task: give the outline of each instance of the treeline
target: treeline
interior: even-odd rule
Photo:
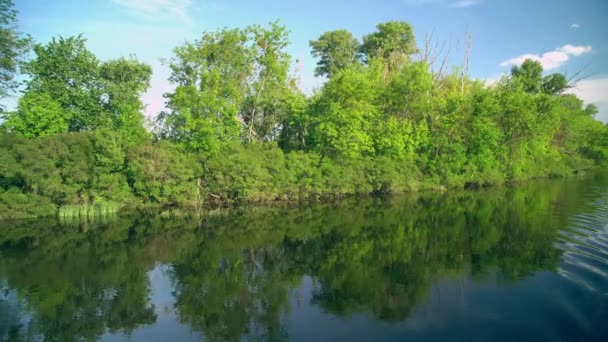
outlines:
[[[319,59],[315,74],[327,77],[327,82],[310,97],[301,92],[291,71],[292,59],[284,50],[289,43],[287,30],[277,22],[262,26],[204,32],[200,39],[180,45],[166,62],[172,72],[170,78],[176,89],[166,95],[166,108],[147,129],[140,97],[149,87],[152,68],[132,57],[100,62],[86,47],[86,41],[82,36],[54,39],[47,44],[33,44],[14,30],[14,14],[1,22],[4,31],[2,44],[14,50],[11,79],[19,66],[26,78],[17,110],[3,113],[0,152],[0,218],[53,214],[60,207],[64,216],[114,211],[125,206],[201,207],[211,202],[260,201],[332,197],[364,193],[384,193],[497,184],[512,180],[562,175],[608,162],[608,127],[593,118],[598,109],[592,105],[585,106],[576,96],[564,93],[571,85],[563,74],[545,75],[539,62],[528,60],[492,86],[468,77],[464,68],[451,73],[433,72],[429,54],[418,51],[411,26],[404,22],[379,23],[376,30],[360,41],[345,30],[329,31],[310,43],[313,55]],[[24,45],[33,45],[33,57],[23,62]]]

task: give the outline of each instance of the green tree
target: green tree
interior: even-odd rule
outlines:
[[[30,47],[31,43],[31,38],[20,33],[16,27],[16,18],[18,13],[14,8],[14,2],[11,0],[0,0],[0,99],[10,95],[18,85],[14,78],[18,71],[19,65],[23,60],[27,51]],[[4,108],[0,107],[0,111]]]
[[[172,93],[166,94],[168,111],[160,115],[159,122],[165,136],[180,142],[190,149],[212,153],[218,152],[224,142],[238,141],[242,124],[237,117],[247,94],[247,81],[251,74],[253,54],[251,48],[247,46],[248,34],[245,30],[235,29],[224,29],[216,32],[205,32],[200,40],[184,44],[174,50],[174,57],[168,62],[172,72],[170,80],[177,87]]]
[[[545,94],[552,95],[558,95],[570,87],[566,78],[563,74],[556,73],[547,76],[543,78],[542,83],[542,89]]]
[[[27,82],[26,93],[33,93],[46,94],[59,103],[65,113],[69,131],[82,131],[91,130],[104,124],[108,117],[104,115],[100,100],[103,94],[102,85],[99,75],[99,61],[85,46],[86,40],[81,36],[53,39],[45,46],[40,44],[34,45],[35,59],[24,64],[23,71],[31,77]]]
[[[284,151],[295,150],[303,150],[307,149],[309,143],[310,113],[308,106],[308,100],[304,94],[300,92],[292,92],[285,100],[285,112],[281,119],[281,128],[279,140],[279,144]]]
[[[331,197],[362,193],[382,193],[477,186],[538,177],[566,175],[574,171],[608,163],[607,127],[593,118],[598,109],[563,91],[570,86],[562,73],[543,76],[542,64],[529,59],[496,84],[489,87],[460,73],[434,74],[425,62],[409,61],[416,48],[411,26],[402,22],[379,23],[377,31],[365,37],[362,49],[366,63],[357,62],[356,40],[345,30],[327,32],[310,45],[320,60],[317,71],[329,78],[321,89],[308,98],[299,90],[289,73],[290,57],[285,51],[289,43],[287,29],[276,21],[267,26],[256,25],[241,29],[226,29],[204,33],[200,39],[178,47],[169,63],[176,90],[166,95],[168,110],[159,116],[159,140],[172,139],[150,144],[144,125],[140,95],[150,86],[151,68],[130,57],[101,62],[86,48],[83,37],[60,38],[35,47],[35,58],[23,67],[30,77],[17,111],[5,114],[0,147],[0,198],[6,211],[0,217],[32,217],[38,204],[44,216],[59,206],[115,205],[198,206],[206,201],[217,202],[259,201]]]
[[[149,89],[152,69],[149,65],[139,62],[133,58],[129,59],[122,58],[103,63],[100,68],[100,74],[104,87],[104,96],[102,99],[102,105],[110,117],[112,124],[109,128],[119,131],[125,138],[128,143],[134,143],[144,141],[149,135],[144,126],[144,117],[142,113],[144,107],[140,98],[141,94]]]
[[[287,99],[294,90],[291,86],[288,73],[290,65],[290,57],[284,50],[288,44],[288,33],[285,27],[274,21],[269,28],[257,25],[248,28],[253,55],[250,79],[247,86],[248,91],[239,115],[246,125],[246,141],[254,140],[265,141],[274,140],[277,135],[277,127],[283,114],[287,109]]]
[[[382,58],[389,60],[393,63],[399,63],[409,59],[409,56],[417,52],[415,37],[412,28],[408,23],[399,21],[392,21],[376,25],[377,31],[368,35],[364,36],[360,51],[366,56],[367,60],[374,58]]]
[[[64,110],[58,102],[54,100],[46,93],[27,93],[20,98],[17,111],[8,113],[4,125],[11,131],[29,138],[33,138],[63,133],[67,131],[68,125]]]
[[[217,153],[221,147],[233,142],[258,140],[263,141],[273,140],[279,135],[278,128],[283,115],[288,109],[288,99],[295,90],[289,75],[290,57],[284,50],[288,43],[286,28],[277,22],[273,22],[267,27],[256,25],[241,29],[225,29],[214,32],[204,32],[202,39],[184,45],[174,50],[175,55],[169,64],[172,70],[171,81],[177,85],[173,93],[167,94],[169,111],[161,115],[159,122],[162,135],[180,141],[192,150]]]
[[[152,71],[150,66],[139,62],[132,58],[113,60],[102,63],[86,47],[86,40],[81,36],[53,39],[46,45],[37,44],[34,48],[35,58],[24,64],[23,70],[30,76],[24,95],[30,98],[44,99],[49,98],[60,106],[63,119],[67,124],[64,132],[90,131],[101,128],[113,129],[122,133],[130,143],[140,141],[147,136],[143,123],[143,105],[140,99],[141,94],[148,89]],[[31,112],[31,118],[40,117],[41,122],[48,122],[49,111]],[[27,135],[36,135],[37,133],[20,132]],[[61,133],[56,129],[53,133]]]
[[[313,125],[311,133],[315,142],[316,148],[321,154],[336,157],[357,157],[375,152],[371,132],[371,127],[379,114],[378,99],[382,87],[381,80],[380,64],[370,67],[354,64],[328,81],[322,90],[312,107]]]
[[[522,84],[521,85],[526,92],[531,93],[538,93],[542,88],[543,79],[542,78],[543,68],[540,62],[531,59],[527,59],[519,66],[513,66],[511,70],[511,74],[518,84]],[[552,81],[560,81],[556,77],[556,79]],[[548,82],[548,87],[551,88],[550,84]],[[551,78],[547,81],[551,83]]]
[[[398,73],[392,76],[381,95],[381,114],[374,126],[374,132],[376,149],[379,154],[402,158],[407,156],[412,160],[414,154],[420,146],[421,142],[420,137],[417,136],[416,127],[426,123],[421,121],[430,114],[433,76],[425,62],[417,62],[406,66]]]
[[[599,112],[599,110],[597,106],[593,104],[589,104],[585,109],[585,112],[591,117],[595,117]]]
[[[312,49],[312,56],[319,59],[315,71],[315,76],[320,76],[331,77],[338,72],[348,67],[352,64],[358,62],[360,44],[358,40],[354,38],[351,32],[342,29],[323,33],[317,40],[310,41],[309,44]]]

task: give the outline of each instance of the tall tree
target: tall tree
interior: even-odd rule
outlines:
[[[17,82],[13,79],[18,71],[19,65],[22,61],[27,50],[29,49],[31,41],[30,37],[25,36],[18,31],[16,27],[16,17],[18,13],[14,8],[14,4],[12,0],[0,0],[0,99],[8,96],[17,86]],[[4,108],[0,107],[0,111]]]
[[[569,88],[568,80],[566,78],[563,74],[555,73],[542,78],[542,90],[545,94],[552,95],[557,95]]]
[[[54,38],[46,45],[38,44],[34,46],[35,58],[31,61],[24,64],[23,71],[31,77],[27,83],[26,93],[45,93],[60,104],[67,117],[69,131],[83,131],[95,129],[101,125],[104,120],[102,108],[100,101],[103,93],[102,88],[102,83],[99,76],[99,61],[94,54],[85,47],[86,39],[80,36]]]
[[[317,40],[313,40],[309,42],[312,52],[313,57],[319,58],[315,72],[315,76],[324,76],[329,77],[358,61],[360,44],[358,40],[354,38],[351,32],[342,29],[323,33]]]
[[[313,125],[311,133],[315,142],[317,151],[324,155],[335,157],[350,157],[354,158],[374,153],[374,145],[371,133],[371,128],[379,113],[378,98],[381,88],[380,77],[381,73],[379,67],[367,67],[359,65],[353,65],[328,81],[315,101],[312,106]]]
[[[23,70],[31,77],[27,82],[24,99],[20,103],[18,111],[6,114],[8,127],[24,135],[31,136],[47,135],[51,133],[60,133],[60,127],[65,132],[88,131],[103,128],[111,129],[121,133],[128,143],[135,143],[148,135],[143,124],[143,105],[140,99],[141,94],[148,89],[152,72],[151,67],[135,60],[123,58],[102,63],[85,47],[86,40],[81,36],[54,39],[46,45],[35,45],[34,50],[36,57],[23,65]],[[24,127],[38,127],[30,132],[23,132]],[[24,124],[32,120],[41,122]],[[49,126],[45,123],[58,121]]]
[[[175,55],[169,64],[172,70],[171,81],[177,85],[173,93],[167,94],[169,111],[159,116],[159,123],[164,135],[182,142],[190,149],[212,153],[217,152],[223,144],[236,141],[273,140],[277,135],[282,113],[286,111],[287,101],[293,89],[290,85],[289,75],[290,57],[284,50],[288,43],[287,30],[276,21],[268,27],[250,26],[244,29],[225,29],[214,32],[206,32],[200,40],[185,44],[174,51]]]
[[[141,94],[149,88],[152,74],[152,69],[149,65],[139,62],[133,58],[129,59],[121,58],[103,63],[100,68],[100,74],[104,89],[104,96],[102,99],[102,104],[109,117],[111,123],[110,128],[121,132],[127,142],[132,143],[140,141],[148,136],[148,134],[144,126],[144,117],[142,113],[144,107],[140,98]]]
[[[275,131],[283,113],[286,109],[286,100],[291,92],[289,85],[289,77],[290,57],[284,50],[288,43],[288,33],[285,27],[274,21],[268,28],[259,25],[248,27],[253,55],[253,65],[247,95],[240,116],[247,126],[246,138],[249,142],[255,139],[265,141],[274,139],[276,135]]]
[[[594,104],[590,104],[585,107],[585,113],[590,117],[595,117],[599,112],[599,111],[598,107]]]
[[[412,26],[405,22],[399,21],[391,21],[377,25],[377,31],[368,35],[364,36],[361,51],[366,57],[368,61],[373,58],[383,58],[394,63],[409,59],[409,56],[417,52],[416,42]]]
[[[167,136],[183,143],[190,149],[213,153],[218,151],[223,142],[238,141],[242,126],[237,117],[247,94],[247,82],[252,70],[252,50],[247,44],[249,34],[243,29],[223,29],[216,32],[205,32],[201,39],[184,44],[174,50],[174,57],[168,62],[172,72],[170,81],[176,85],[174,92],[166,94],[168,111],[159,115],[159,123]]]
[[[537,93],[541,90],[542,84],[542,78],[543,68],[540,62],[529,59],[527,59],[519,66],[513,66],[511,70],[511,74],[518,84],[522,86],[524,91],[530,93]]]

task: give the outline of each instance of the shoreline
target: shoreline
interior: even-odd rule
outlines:
[[[0,223],[14,223],[45,219],[56,219],[60,221],[77,221],[83,223],[100,219],[115,217],[127,217],[133,215],[156,215],[170,217],[206,216],[212,212],[249,209],[279,208],[294,209],[304,206],[320,204],[338,204],[345,201],[360,199],[388,199],[401,196],[449,195],[460,193],[483,191],[501,188],[507,188],[533,184],[544,181],[566,180],[575,177],[588,177],[597,174],[599,167],[573,170],[569,175],[553,176],[540,176],[517,180],[510,180],[501,183],[459,187],[420,188],[415,190],[384,192],[359,193],[322,195],[297,198],[290,197],[271,200],[239,200],[208,202],[200,207],[192,206],[182,206],[166,207],[156,204],[142,204],[135,206],[118,206],[117,210],[101,214],[81,214],[61,216],[62,206],[57,207],[55,213],[50,215],[29,217],[0,219]]]

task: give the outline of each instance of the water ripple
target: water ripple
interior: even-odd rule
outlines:
[[[572,218],[569,227],[561,231],[558,241],[559,248],[563,250],[563,257],[558,270],[558,274],[571,281],[589,290],[608,295],[608,194],[605,189],[597,188],[598,192],[602,191],[600,198],[586,204],[582,213]]]

